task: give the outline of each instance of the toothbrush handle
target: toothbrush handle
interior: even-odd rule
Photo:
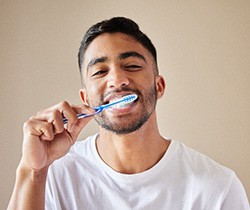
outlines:
[[[95,115],[102,111],[102,109],[96,109],[95,107],[95,112],[91,114],[85,114],[83,113],[77,114],[77,118],[80,119],[90,117]],[[63,120],[63,124],[66,124],[68,121],[69,120],[64,117]]]

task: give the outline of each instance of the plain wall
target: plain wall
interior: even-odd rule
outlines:
[[[152,40],[158,50],[158,58],[160,73],[166,77],[167,87],[165,95],[159,102],[157,108],[159,125],[162,135],[180,141],[209,156],[218,162],[234,170],[242,182],[249,196],[250,192],[250,141],[250,45],[250,0],[188,0],[129,1],[109,0],[101,1],[93,0],[89,1],[81,0],[41,0],[34,1],[0,0],[0,94],[1,99],[0,120],[0,209],[5,209],[13,188],[15,177],[15,171],[21,156],[22,134],[22,124],[32,115],[42,109],[64,100],[74,104],[80,103],[78,91],[81,87],[77,64],[77,53],[82,36],[89,26],[101,20],[115,16],[127,16],[138,22],[142,29]],[[97,131],[97,127],[93,121],[81,134],[81,139]]]

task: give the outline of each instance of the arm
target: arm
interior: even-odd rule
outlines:
[[[89,113],[91,112],[89,108],[85,106],[81,107],[72,107],[67,102],[63,102],[52,107],[40,112],[36,115],[30,118],[23,126],[23,140],[22,157],[16,173],[16,180],[12,196],[9,203],[8,210],[15,209],[23,209],[27,210],[32,209],[38,209],[36,210],[44,209],[45,201],[45,191],[46,179],[49,166],[56,160],[67,154],[70,148],[75,142],[77,137],[80,132],[91,119],[92,118],[86,118],[79,120],[77,118],[77,113]],[[69,120],[66,126],[63,125],[63,115]]]
[[[16,176],[16,181],[14,189],[8,208],[8,210],[13,209],[38,209],[36,210],[44,209],[45,197],[45,187],[47,172],[47,168],[45,168],[41,170],[36,172],[26,168],[19,165]]]

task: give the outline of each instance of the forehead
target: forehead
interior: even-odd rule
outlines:
[[[85,70],[89,62],[94,58],[103,57],[103,56],[107,57],[112,60],[114,57],[114,59],[118,57],[118,55],[122,53],[127,52],[133,51],[143,55],[146,59],[151,59],[152,57],[148,50],[139,42],[132,37],[123,33],[105,33],[100,35],[93,40],[88,47],[85,53],[83,63],[83,69]]]

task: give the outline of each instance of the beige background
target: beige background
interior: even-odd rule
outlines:
[[[76,56],[81,38],[86,29],[95,22],[114,16],[126,16],[136,20],[156,45],[158,52],[160,72],[166,77],[167,85],[167,90],[164,98],[159,101],[158,108],[159,124],[162,135],[178,140],[206,154],[218,162],[231,168],[236,172],[243,183],[249,196],[250,192],[250,152],[250,131],[249,127],[250,111],[250,0],[191,0],[125,1],[111,0],[101,1],[93,0],[89,1],[81,0],[46,0],[36,1],[0,0],[0,7],[0,94],[1,99],[0,120],[0,168],[0,209],[5,209],[13,187],[15,176],[15,169],[21,156],[22,128],[23,122],[38,111],[66,99],[73,104],[80,103],[77,90],[81,88]],[[81,134],[82,138],[97,131],[95,123],[91,123]]]

